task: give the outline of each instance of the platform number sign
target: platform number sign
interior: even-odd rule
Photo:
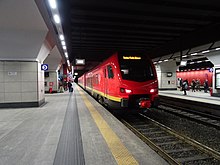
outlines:
[[[41,66],[41,70],[45,70],[44,71],[48,70],[48,64],[42,64]]]

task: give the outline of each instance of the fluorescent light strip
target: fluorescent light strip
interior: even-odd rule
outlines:
[[[63,46],[63,49],[66,50],[66,46]]]
[[[65,42],[66,41],[61,41],[61,43],[64,47],[66,45]]]
[[[197,53],[192,53],[191,55],[193,56],[199,54]]]
[[[59,24],[61,22],[60,19],[59,15],[56,14],[53,16],[55,23]]]
[[[211,52],[208,50],[204,51],[202,51],[203,55],[205,53]]]
[[[52,9],[56,9],[57,7],[56,1],[54,0],[49,0],[49,4]]]
[[[215,50],[220,50],[220,48],[216,48]]]
[[[183,57],[184,58],[188,56],[186,55],[185,55],[181,57]]]
[[[62,34],[59,36],[61,41],[65,40],[64,39],[64,35]]]
[[[69,53],[65,52],[65,57],[68,58],[68,54]]]

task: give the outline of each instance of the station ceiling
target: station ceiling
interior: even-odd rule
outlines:
[[[86,67],[77,67],[84,72],[108,57],[113,53],[117,51],[124,51],[130,53],[144,53],[151,58],[155,58],[172,53],[191,48],[201,45],[214,42],[220,40],[219,29],[220,31],[220,5],[219,0],[194,0],[190,1],[182,0],[57,0],[57,2],[62,22],[62,26],[65,37],[67,48],[69,54],[70,62],[74,63],[74,59],[79,58],[84,58],[86,61]]]

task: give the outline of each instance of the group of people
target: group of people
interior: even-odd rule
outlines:
[[[192,92],[201,91],[200,87],[201,83],[200,84],[200,79],[195,79],[197,80],[193,79],[191,83]]]
[[[190,85],[191,85],[192,92],[201,91],[200,85],[201,87],[200,79],[193,79]],[[184,93],[185,96],[187,94],[186,91],[189,90],[189,83],[187,79],[183,81],[181,80],[183,79],[179,79],[179,85],[181,89]],[[207,78],[204,82],[203,87],[204,85],[204,92],[207,93],[209,89],[208,81]]]
[[[68,81],[69,82],[64,81],[66,82],[62,83],[60,81],[59,85],[59,89],[60,93],[64,93],[62,92],[69,90],[69,92],[73,92],[72,82]]]

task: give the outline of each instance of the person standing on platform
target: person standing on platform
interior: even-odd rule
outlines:
[[[69,92],[72,92],[72,84],[69,80],[68,85]]]
[[[195,92],[196,83],[194,79],[193,79],[191,83],[192,91],[193,92]]]
[[[207,93],[209,87],[208,84],[208,80],[206,79],[204,83],[204,92]]]
[[[188,88],[188,81],[186,80],[184,80],[182,84],[182,89],[184,93],[184,95],[187,95],[186,91]]]
[[[201,91],[200,86],[200,79],[197,79],[196,82],[196,91]]]

